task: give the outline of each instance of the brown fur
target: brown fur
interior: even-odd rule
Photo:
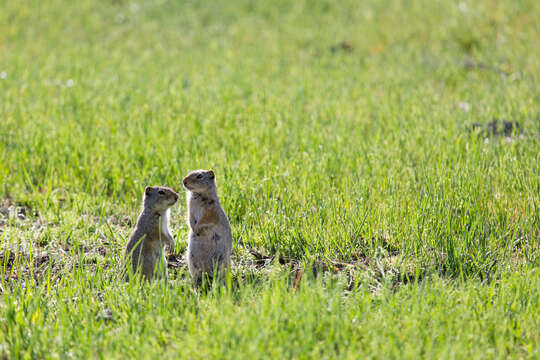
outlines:
[[[154,274],[155,267],[163,253],[164,246],[169,246],[169,248],[174,248],[174,240],[168,230],[168,209],[178,200],[178,194],[169,188],[156,186],[157,187],[146,187],[143,199],[143,207],[137,221],[136,227],[127,244],[125,254],[126,259],[131,263],[130,269],[132,273],[136,273],[139,267],[143,276],[148,280],[152,278]]]
[[[214,171],[198,170],[190,173],[183,180],[184,185],[188,191],[187,197],[188,209],[188,224],[190,228],[188,239],[187,261],[191,275],[195,280],[199,280],[202,274],[212,275],[214,270],[221,271],[227,268],[230,264],[230,257],[232,246],[232,233],[228,219],[220,203],[215,183]]]

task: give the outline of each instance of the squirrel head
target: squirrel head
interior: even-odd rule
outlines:
[[[147,209],[158,212],[163,212],[173,205],[177,202],[179,196],[175,191],[168,187],[160,186],[148,186],[145,188],[145,192],[143,200],[143,205],[145,209]]]
[[[195,193],[204,193],[215,189],[215,173],[211,170],[196,170],[189,173],[183,180],[183,184],[186,189]]]

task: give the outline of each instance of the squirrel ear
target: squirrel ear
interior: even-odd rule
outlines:
[[[151,186],[147,186],[145,189],[145,193],[146,195],[150,195],[152,188]]]
[[[213,171],[211,170],[208,171],[208,172],[210,179],[214,179],[215,177],[215,175]]]

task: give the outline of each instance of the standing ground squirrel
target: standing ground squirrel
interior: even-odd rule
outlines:
[[[232,247],[232,234],[230,224],[218,198],[214,172],[210,170],[197,170],[189,173],[183,180],[183,185],[187,189],[188,225],[190,229],[188,238],[187,261],[191,277],[199,282],[203,273],[211,276],[215,270],[222,271],[230,265],[230,258]]]
[[[168,229],[168,221],[171,206],[175,204],[178,199],[178,193],[167,187],[155,186],[153,187],[146,187],[143,199],[143,203],[142,210],[137,220],[136,227],[127,244],[125,254],[126,260],[130,261],[132,273],[135,273],[140,265],[142,275],[149,280],[153,277],[155,267],[162,255],[164,246],[167,245],[170,249],[174,249],[174,240]]]

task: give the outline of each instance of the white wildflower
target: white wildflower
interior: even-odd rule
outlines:
[[[471,105],[469,103],[465,102],[459,102],[458,105],[461,110],[465,112],[466,112],[470,111],[471,107]]]

